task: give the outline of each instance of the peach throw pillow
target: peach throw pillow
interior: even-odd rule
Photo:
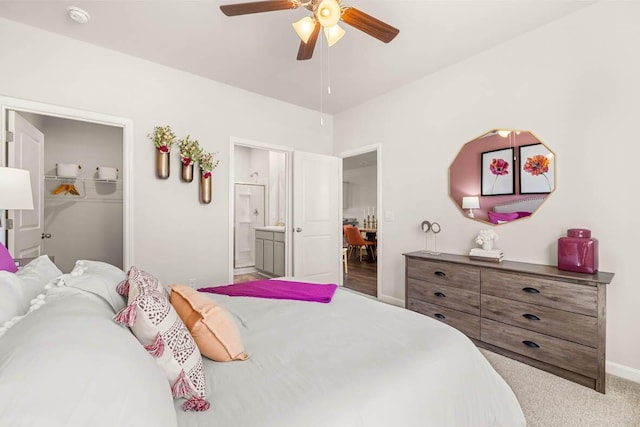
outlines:
[[[223,307],[189,287],[184,285],[170,284],[171,292],[170,301],[193,337],[202,355],[219,362],[238,360],[245,360],[249,357],[245,352],[238,329],[231,314]]]

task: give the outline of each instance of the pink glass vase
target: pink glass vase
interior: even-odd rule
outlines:
[[[563,270],[592,274],[597,272],[598,268],[598,240],[591,237],[591,231],[587,229],[569,229],[567,232],[567,237],[562,237],[558,239],[558,269]]]

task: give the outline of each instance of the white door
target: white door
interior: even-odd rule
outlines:
[[[13,134],[13,141],[8,143],[8,166],[28,170],[30,173],[34,210],[15,210],[9,211],[9,219],[13,219],[13,229],[8,230],[8,249],[15,258],[36,257],[42,254],[42,236],[44,229],[44,195],[43,191],[44,179],[44,135],[24,118],[14,111],[8,111],[7,124],[7,130]]]
[[[342,159],[330,156],[295,151],[293,159],[293,274],[298,280],[322,283],[340,283],[341,273],[341,248],[342,232],[340,212],[342,172]]]

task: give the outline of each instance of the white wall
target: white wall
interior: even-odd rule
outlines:
[[[196,278],[198,286],[226,283],[230,263],[229,244],[229,141],[232,136],[324,154],[330,154],[333,128],[331,117],[325,117],[324,126],[319,125],[318,113],[244,91],[206,79],[6,20],[0,18],[0,47],[5,57],[12,60],[3,67],[0,83],[0,95],[102,113],[132,119],[134,136],[132,182],[133,186],[133,263],[157,276],[165,283],[186,283],[189,278]],[[180,181],[178,151],[172,152],[171,177],[165,181],[155,178],[153,144],[146,136],[158,125],[170,125],[180,137],[190,134],[208,151],[217,152],[221,162],[213,174],[213,202],[207,206],[199,203],[197,179],[188,184]]]
[[[343,189],[344,193],[343,202],[343,218],[357,218],[361,227],[363,227],[367,209],[372,214],[377,205],[377,179],[376,181],[377,165],[343,170]]]
[[[506,259],[536,263],[556,264],[557,239],[573,227],[588,227],[600,241],[600,270],[617,273],[607,293],[607,356],[609,371],[640,379],[640,323],[637,317],[640,292],[636,275],[640,229],[637,225],[638,202],[628,196],[637,181],[637,125],[640,114],[640,52],[639,4],[630,2],[601,2],[576,13],[335,117],[335,153],[377,143],[384,145],[382,163],[384,210],[395,212],[395,222],[385,222],[380,251],[381,296],[404,300],[404,252],[421,249],[424,244],[419,225],[424,219],[439,222],[443,230],[438,236],[438,250],[465,255],[473,245],[473,237],[486,225],[464,218],[448,196],[448,168],[463,143],[490,129],[501,127],[531,130],[555,151],[557,156],[557,190],[532,218],[495,228]]]

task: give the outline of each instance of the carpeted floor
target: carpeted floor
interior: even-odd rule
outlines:
[[[607,374],[606,395],[554,375],[491,352],[481,349],[488,360],[512,388],[521,405],[529,427],[640,427],[640,384]]]

